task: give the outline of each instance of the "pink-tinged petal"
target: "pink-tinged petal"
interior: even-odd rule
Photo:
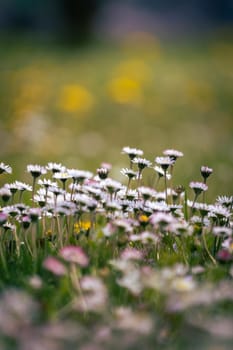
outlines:
[[[48,257],[44,260],[43,265],[43,267],[48,270],[54,274],[58,276],[62,276],[66,274],[67,272],[67,270],[63,263],[61,262],[57,259],[53,257]]]
[[[229,262],[233,260],[233,256],[232,253],[225,249],[221,249],[218,253],[217,256],[217,260],[221,261],[222,262]]]
[[[81,266],[84,267],[88,266],[89,262],[89,260],[87,256],[84,252],[81,247],[75,246],[66,246],[60,250],[60,254],[63,259],[69,262],[76,263]]]

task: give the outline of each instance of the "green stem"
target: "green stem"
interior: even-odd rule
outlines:
[[[64,202],[66,199],[66,194],[65,196],[66,186],[66,181],[62,181],[63,188],[64,192]]]
[[[141,178],[142,170],[139,170],[138,175],[137,187],[140,187],[141,183]]]
[[[83,294],[82,291],[80,284],[79,276],[78,275],[77,268],[75,264],[76,263],[71,263],[70,268],[70,276],[73,288],[79,293],[79,295],[81,298],[83,305],[84,310],[87,309],[87,305]]]
[[[28,238],[29,233],[29,229],[25,229],[24,234],[24,241],[27,248],[31,256],[33,257],[33,252],[30,245]]]
[[[61,222],[60,222],[58,214],[56,214],[57,227],[58,231],[58,238],[60,246],[61,249],[63,246],[62,231],[61,226]]]
[[[204,190],[203,192],[203,203],[205,203],[206,198],[206,194]],[[204,184],[206,184],[206,178],[204,178]]]
[[[19,203],[23,202],[22,201],[23,191],[21,189],[19,196]]]
[[[1,239],[0,244],[0,257],[4,271],[5,271],[6,275],[8,275],[8,270],[5,257],[3,250],[3,242]],[[2,231],[0,234],[2,237]]]
[[[128,181],[126,192],[126,196],[128,194],[129,186],[130,188],[131,178],[129,178]]]
[[[171,193],[171,197],[170,195],[171,199],[171,204],[173,204],[173,175],[174,165],[171,165],[171,177],[170,181]]]
[[[165,194],[166,202],[168,205],[167,191],[167,173],[165,169],[164,173],[165,187]]]
[[[74,189],[74,187],[76,182],[73,178],[73,184],[70,197],[70,200],[73,201]]]
[[[154,184],[154,188],[157,189],[161,176],[158,175],[157,179]]]
[[[36,183],[36,177],[33,177],[32,191],[32,201],[34,198],[35,189]]]
[[[205,250],[206,250],[207,254],[212,262],[213,262],[214,265],[218,264],[217,263],[213,256],[211,254],[208,247],[206,240],[204,229],[202,229],[202,237]]]
[[[196,202],[198,195],[199,194],[195,194],[195,195],[191,209],[190,217],[191,216],[192,216],[194,210],[194,206]]]
[[[185,263],[188,267],[189,265],[187,258],[185,254],[184,246],[182,238],[180,240],[176,237],[174,237],[175,241],[177,245],[180,249]]]

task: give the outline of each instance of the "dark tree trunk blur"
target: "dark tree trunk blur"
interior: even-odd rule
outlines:
[[[73,42],[79,43],[84,42],[90,39],[92,35],[92,22],[95,16],[101,2],[100,0],[61,0],[61,8],[63,16],[63,34],[65,35],[65,39],[72,43]]]

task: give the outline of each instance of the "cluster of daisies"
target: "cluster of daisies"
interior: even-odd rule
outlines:
[[[163,156],[155,158],[155,164],[143,157],[143,151],[135,148],[124,147],[121,152],[128,157],[130,167],[124,168],[120,171],[127,179],[127,183],[123,184],[110,177],[111,171],[111,165],[103,162],[94,175],[91,171],[75,169],[69,169],[60,164],[50,162],[46,166],[34,165],[27,165],[27,171],[32,177],[31,185],[18,181],[5,184],[0,190],[0,196],[2,203],[0,214],[0,222],[3,232],[8,232],[7,237],[10,237],[9,231],[13,232],[13,238],[19,241],[25,236],[17,237],[17,231],[21,228],[23,232],[41,222],[40,238],[49,234],[58,240],[60,248],[69,243],[70,238],[76,236],[84,227],[86,232],[96,235],[98,218],[104,218],[104,225],[101,229],[102,234],[107,237],[114,236],[119,230],[124,231],[126,241],[138,241],[145,242],[152,241],[159,245],[162,235],[166,234],[177,235],[192,235],[195,225],[201,227],[203,232],[209,232],[218,237],[216,250],[220,248],[227,252],[226,256],[230,259],[233,250],[232,229],[232,212],[233,196],[219,196],[214,204],[206,204],[205,199],[205,193],[208,189],[207,180],[214,170],[206,166],[202,166],[200,170],[203,181],[199,182],[192,181],[189,186],[193,190],[192,199],[187,199],[187,190],[182,186],[173,187],[172,179],[175,165],[178,159],[184,156],[182,152],[170,149],[164,151]],[[143,184],[143,173],[146,168],[152,169],[155,175],[154,187],[148,187]],[[0,163],[0,174],[11,174],[12,168],[4,163]],[[24,192],[31,192],[31,206],[24,202]],[[158,191],[158,185],[161,180],[164,184],[164,191]],[[214,262],[215,260],[206,245],[207,253]],[[89,225],[83,227],[83,221],[88,221]],[[198,201],[201,196],[202,200]]]
[[[0,265],[4,275],[10,276],[8,262],[19,264],[25,259],[28,268],[29,255],[33,266],[38,266],[41,260],[46,273],[58,282],[52,290],[55,302],[49,308],[56,307],[54,321],[41,325],[36,320],[45,318],[40,316],[49,301],[37,303],[28,293],[23,293],[18,290],[7,290],[2,296],[0,303],[0,333],[15,340],[23,348],[31,348],[37,343],[49,349],[51,344],[60,349],[61,340],[65,344],[64,348],[100,349],[138,349],[142,347],[154,349],[155,344],[164,345],[165,337],[169,340],[174,332],[173,318],[167,317],[171,313],[183,313],[182,322],[178,322],[177,329],[181,328],[180,335],[186,335],[187,329],[195,326],[216,336],[216,328],[221,337],[232,339],[232,319],[221,316],[218,320],[218,325],[213,328],[212,312],[208,319],[208,307],[217,307],[220,302],[232,303],[232,281],[228,278],[233,275],[233,227],[232,214],[233,196],[219,196],[214,203],[206,203],[207,180],[214,170],[206,166],[200,168],[201,182],[190,181],[189,188],[174,185],[174,167],[184,153],[171,149],[165,150],[163,155],[155,158],[154,163],[143,157],[143,151],[135,148],[125,147],[121,150],[129,165],[121,170],[123,182],[111,178],[111,165],[103,162],[95,173],[84,170],[68,168],[61,164],[49,162],[46,166],[28,165],[29,183],[19,181],[7,182],[0,190]],[[39,299],[39,290],[53,279],[45,280],[38,274],[31,276],[27,282]],[[216,269],[224,269],[221,279],[213,282],[198,277]],[[0,175],[10,176],[13,168],[0,162]],[[147,170],[154,174],[150,187],[145,185]],[[97,323],[93,321],[92,314],[98,314]],[[65,299],[69,303],[60,302]]]

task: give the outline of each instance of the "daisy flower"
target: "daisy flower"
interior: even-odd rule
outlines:
[[[143,256],[143,252],[135,248],[125,248],[121,253],[120,255],[121,259],[126,260],[142,260]]]
[[[178,195],[182,195],[180,194],[184,193],[185,189],[183,185],[179,185],[175,187],[174,190],[177,194]]]
[[[177,159],[178,158],[183,157],[183,153],[179,151],[172,149],[168,149],[166,150],[162,153],[166,156],[171,157],[169,158],[173,161],[176,161]]]
[[[65,182],[69,179],[72,178],[71,174],[70,174],[66,171],[62,172],[64,171],[60,172],[57,172],[53,174],[53,178],[55,179],[59,179],[60,181]]]
[[[212,206],[211,204],[210,209],[210,211],[214,214],[219,218],[224,218],[228,219],[231,215],[231,213],[227,208],[220,205],[214,205]]]
[[[144,158],[139,157],[135,157],[133,160],[133,163],[137,164],[138,167],[141,172],[144,168],[149,167],[150,167],[152,163],[148,160]]]
[[[206,166],[202,166],[200,170],[201,174],[204,179],[205,182],[207,178],[212,174],[213,170],[213,169]]]
[[[166,173],[165,172],[161,166],[156,166],[152,168],[157,172],[157,173],[159,177],[162,177],[166,175],[164,174],[166,174],[167,179],[169,180],[171,179],[171,175],[166,172]]]
[[[158,212],[151,215],[150,220],[150,221],[153,226],[160,225],[167,225],[176,222],[173,216],[169,213]]]
[[[120,171],[122,175],[126,176],[127,177],[129,178],[127,179],[133,179],[137,177],[137,172],[136,172],[131,169],[126,168],[122,168],[122,170]]]
[[[74,202],[81,205],[86,207],[90,210],[94,210],[97,207],[98,203],[97,201],[90,197],[84,194],[76,194],[74,197]]]
[[[38,203],[40,207],[44,207],[46,204],[46,200],[45,196],[36,194],[33,198],[34,202]]]
[[[0,212],[0,226],[1,226],[7,222],[8,218],[8,214],[4,212]]]
[[[145,244],[153,242],[155,244],[157,244],[159,240],[158,235],[157,237],[154,233],[147,231],[145,231],[140,234],[134,234],[130,235],[129,239],[133,242],[137,242],[138,241],[143,243],[144,244]]]
[[[113,225],[121,229],[124,229],[126,233],[127,232],[132,232],[133,230],[133,228],[130,221],[126,219],[116,219],[113,221]]]
[[[4,212],[12,217],[15,217],[20,214],[20,210],[14,205],[10,206],[6,206],[3,208]]]
[[[124,191],[125,193],[125,197],[127,200],[131,200],[131,201],[136,199],[138,198],[138,194],[137,190],[131,189]]]
[[[85,186],[84,189],[87,192],[95,199],[97,200],[101,200],[102,196],[102,191],[98,188],[96,188],[92,186]]]
[[[207,215],[208,213],[211,209],[209,205],[205,203],[195,203],[195,209],[199,210],[200,213],[202,217]]]
[[[228,207],[232,207],[233,205],[233,196],[218,196],[216,201],[217,203],[218,204],[224,206],[228,208]]]
[[[176,204],[171,204],[167,206],[169,207],[171,212],[173,213],[177,211],[182,209],[184,207],[182,205]]]
[[[109,201],[106,201],[104,205],[106,209],[112,212],[119,211],[122,209],[122,208],[119,202],[117,201],[111,200],[107,200]]]
[[[15,182],[13,183],[7,184],[9,183],[5,184],[5,187],[10,190],[12,194],[15,194],[17,192],[18,188],[18,187]]]
[[[53,182],[49,179],[39,179],[38,182],[38,184],[45,187],[46,188],[50,187],[51,186],[57,187],[59,185],[55,182]]]
[[[144,200],[147,200],[151,198],[156,196],[156,191],[153,189],[148,187],[142,186],[140,187],[138,187],[138,192],[140,193]]]
[[[208,186],[205,184],[201,182],[190,182],[189,186],[193,189],[196,195],[198,195],[204,191],[207,191],[208,190]]]
[[[63,263],[62,263],[57,259],[53,257],[48,257],[44,260],[43,265],[43,267],[54,274],[54,275],[61,276],[65,275],[67,272],[67,270]]]
[[[103,167],[97,169],[97,173],[100,179],[103,180],[107,178],[109,173],[109,170],[107,168]]]
[[[51,185],[48,189],[48,192],[49,190],[48,195],[49,193],[50,192],[53,193],[56,198],[58,198],[59,195],[64,197],[65,193],[66,192],[62,189],[58,187],[52,186]]]
[[[2,187],[0,190],[0,197],[2,198],[3,202],[7,202],[11,197],[12,195],[11,191],[7,188],[6,187]]]
[[[7,165],[2,162],[0,164],[0,174],[5,173],[11,174],[12,172],[12,168],[8,165]]]
[[[15,185],[16,185],[18,190],[21,191],[32,191],[32,186],[29,185],[25,183],[19,181],[15,181]]]
[[[155,202],[147,201],[146,203],[146,207],[147,207],[153,211],[154,212],[170,212],[170,208],[169,207],[166,203],[165,201]]]
[[[155,162],[160,166],[161,166],[164,171],[165,172],[166,172],[169,166],[174,164],[174,160],[173,160],[168,156],[166,157],[157,157],[155,158]]]
[[[233,233],[232,229],[228,227],[225,227],[217,226],[213,228],[213,234],[217,236],[226,237],[231,237]]]
[[[32,222],[34,222],[38,220],[40,218],[41,214],[41,209],[39,208],[30,208],[28,211],[28,215],[30,218]]]
[[[91,172],[83,170],[71,169],[67,169],[68,176],[69,174],[75,182],[82,182],[86,179],[88,179],[92,178],[93,174]]]
[[[120,200],[119,203],[121,206],[123,211],[126,212],[132,212],[133,208],[133,204],[134,202],[130,200],[126,199],[122,199],[124,200]]]
[[[74,246],[70,245],[72,246],[67,246],[62,248],[60,251],[60,256],[66,261],[77,264],[80,266],[84,267],[88,266],[89,262],[89,259],[80,246]]]
[[[132,160],[136,157],[142,156],[143,155],[143,151],[139,149],[133,148],[131,148],[127,146],[128,147],[124,147],[122,150],[122,153],[125,154],[127,154],[129,156],[130,160]]]
[[[32,176],[32,177],[36,178],[43,174],[46,174],[47,170],[43,167],[39,165],[28,165],[27,168],[27,172],[29,172]]]
[[[105,180],[103,180],[102,185],[103,183],[103,187],[107,189],[109,193],[113,193],[118,191],[122,188],[122,184],[120,182],[113,180],[109,178]]]
[[[55,163],[49,162],[47,166],[46,165],[46,169],[53,172],[53,173],[65,171],[65,167],[60,163]]]
[[[16,230],[16,226],[15,225],[10,223],[11,222],[5,222],[7,223],[3,224],[3,229],[4,227],[5,231],[10,230],[11,231],[15,231]]]

